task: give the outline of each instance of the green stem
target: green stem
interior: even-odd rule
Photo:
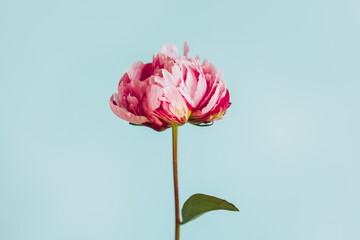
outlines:
[[[178,130],[178,126],[173,126],[172,129],[172,136],[173,156],[173,170],[174,184],[175,204],[175,240],[179,240],[180,238],[180,223],[179,204],[178,185],[177,163],[177,140]]]

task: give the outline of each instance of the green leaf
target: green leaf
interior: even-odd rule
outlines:
[[[220,210],[239,211],[234,205],[230,203],[225,200],[215,197],[203,194],[193,194],[184,204],[182,210],[182,220],[181,224],[184,224],[198,217],[207,212],[215,210]]]

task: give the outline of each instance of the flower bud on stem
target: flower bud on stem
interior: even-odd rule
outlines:
[[[179,204],[178,185],[177,163],[177,140],[178,130],[178,126],[173,126],[172,129],[172,136],[173,156],[173,169],[174,185],[175,205],[175,240],[179,240],[180,238],[180,223]]]

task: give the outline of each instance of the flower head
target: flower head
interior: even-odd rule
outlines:
[[[184,56],[179,56],[178,51],[176,46],[169,44],[164,45],[161,51],[153,57],[153,61],[150,63],[135,62],[132,66],[121,78],[118,87],[118,93],[113,94],[110,100],[110,106],[113,112],[119,117],[133,124],[137,124],[147,126],[159,131],[161,131],[173,126],[182,125],[188,122],[195,124],[212,122],[221,119],[230,105],[229,98],[229,94],[222,76],[222,71],[217,73],[216,68],[206,60],[201,64],[199,58],[188,58],[189,48],[186,42],[184,48]]]

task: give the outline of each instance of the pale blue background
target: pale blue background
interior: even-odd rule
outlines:
[[[171,131],[158,133],[150,129],[130,126],[112,114],[108,105],[109,98],[116,89],[120,77],[135,60],[149,61],[165,42],[177,44],[181,48],[185,40],[190,43],[190,56],[206,57],[225,72],[224,76],[230,90],[232,105],[224,119],[210,128],[199,128],[187,125],[179,129],[179,156],[180,194],[182,204],[192,193],[201,192],[222,197],[237,205],[242,210],[238,214],[221,211],[210,213],[181,228],[182,240],[206,239],[287,240],[360,240],[359,146],[360,36],[359,1],[304,0],[294,1],[118,1],[2,1],[0,5],[0,80],[0,240],[84,240],[173,239],[174,225],[171,153]]]

